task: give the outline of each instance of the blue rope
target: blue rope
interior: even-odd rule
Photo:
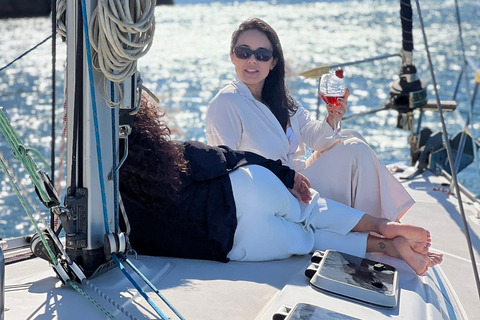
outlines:
[[[105,184],[103,176],[103,162],[102,160],[98,121],[96,101],[93,79],[91,54],[89,36],[88,31],[85,0],[81,0],[84,32],[86,41],[87,58],[90,87],[92,99],[92,108],[94,123],[97,156],[102,199],[102,204],[104,219],[105,230],[106,234],[110,234],[110,229],[108,223],[108,215],[106,203]],[[138,291],[158,314],[162,320],[166,320],[168,319],[140,287],[137,282],[133,279],[116,256],[115,253],[112,253],[112,258],[115,263]],[[114,181],[116,178],[116,174],[114,171]],[[115,109],[112,109],[112,116],[114,113]],[[116,142],[113,147],[116,148]],[[113,159],[116,159],[115,154]],[[113,132],[115,132],[114,128]]]
[[[92,108],[94,124],[94,128],[96,141],[96,146],[97,158],[99,173],[99,180],[101,189],[102,205],[103,212],[104,218],[104,225],[106,234],[110,234],[110,229],[108,223],[108,216],[106,196],[105,188],[105,184],[103,176],[103,165],[101,149],[101,143],[99,134],[99,130],[97,109],[96,100],[93,77],[90,45],[87,21],[86,9],[85,0],[81,0],[84,32],[86,43],[87,56],[89,79],[92,102]]]
[[[186,319],[176,310],[176,309],[160,292],[136,267],[125,255],[121,254],[120,253],[120,257],[124,259],[127,264],[138,274],[153,291],[157,294],[172,311],[177,315],[179,319],[184,320]]]
[[[112,253],[112,258],[116,264],[124,274],[127,278],[135,287],[138,291],[152,307],[155,310],[162,320],[167,320],[170,319],[166,317],[155,304],[148,296],[140,287],[138,284],[131,276],[127,271],[121,262],[120,262],[115,253]]]

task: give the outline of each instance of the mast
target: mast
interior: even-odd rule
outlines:
[[[118,219],[115,214],[117,205],[116,198],[118,177],[110,173],[118,165],[118,142],[119,108],[132,108],[136,89],[134,76],[128,78],[123,82],[124,96],[122,103],[115,107],[109,107],[104,97],[117,97],[114,86],[104,86],[105,76],[94,68],[89,72],[89,67],[81,4],[80,0],[67,1],[66,15],[67,37],[67,64],[66,68],[67,106],[67,191],[65,199],[66,212],[61,219],[66,235],[66,251],[70,258],[83,267],[86,276],[89,277],[105,261],[104,246],[104,239],[107,229],[117,231]],[[88,27],[91,15],[97,5],[97,0],[85,0]],[[98,128],[95,128],[93,106],[94,101],[96,105]],[[101,156],[103,172],[99,172],[99,151]],[[95,102],[92,96],[91,83],[94,85]],[[104,220],[104,206],[106,207],[107,221]],[[93,74],[94,81],[90,81],[89,74]],[[103,177],[104,185],[99,182]]]

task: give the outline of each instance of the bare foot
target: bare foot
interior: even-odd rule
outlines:
[[[407,239],[400,236],[393,239],[393,243],[395,248],[398,255],[397,257],[402,259],[419,275],[423,275],[427,272],[428,268],[434,266],[442,261],[438,262],[438,256],[430,256],[426,254],[421,254],[417,252],[413,251]]]
[[[440,264],[443,260],[443,254],[434,253],[432,252],[428,252],[427,255],[431,261],[433,265],[435,265]]]
[[[413,250],[418,253],[422,254],[426,254],[430,246],[431,239],[429,231],[423,228],[411,225],[401,223],[397,222],[390,221],[383,224],[379,227],[382,236],[386,238],[393,239],[400,236],[406,239]]]

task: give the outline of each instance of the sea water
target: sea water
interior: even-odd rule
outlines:
[[[149,53],[137,62],[145,85],[157,95],[176,139],[191,139],[205,141],[204,125],[207,106],[216,93],[234,78],[234,69],[229,56],[229,45],[232,32],[244,20],[255,16],[264,19],[276,30],[281,40],[286,61],[288,87],[295,99],[320,119],[324,117],[325,109],[323,102],[317,114],[317,80],[300,77],[299,73],[320,65],[341,63],[366,59],[382,55],[400,53],[401,45],[400,8],[399,1],[384,0],[332,1],[279,0],[275,1],[195,1],[177,0],[174,6],[156,6],[156,27],[154,41]],[[52,93],[51,72],[52,68],[51,41],[47,42],[0,73],[0,104],[25,145],[38,151],[49,161],[51,149],[51,99]],[[440,98],[444,100],[451,100],[462,65],[463,57],[456,18],[455,0],[421,0],[420,4]],[[351,91],[347,115],[364,112],[383,107],[389,98],[389,83],[397,78],[401,63],[399,57],[345,67],[345,79]],[[396,128],[397,112],[389,110],[342,122],[344,128],[355,129],[362,133],[383,163],[409,162],[410,151],[408,143],[409,132]],[[0,20],[1,68],[51,34],[51,17]],[[0,173],[0,238],[32,233],[31,224],[4,173]],[[480,65],[479,29],[480,25],[480,6],[477,0],[459,0],[465,53]],[[63,109],[63,83],[66,48],[61,39],[57,36],[56,49],[56,176],[64,177],[64,172],[59,172]],[[468,70],[469,81],[462,80],[458,94],[459,112],[445,114],[449,135],[454,136],[460,131],[469,114],[474,72]],[[414,16],[414,61],[421,79],[429,83],[427,89],[429,99],[435,99],[416,3],[412,1]],[[38,201],[25,170],[13,156],[9,147],[1,135],[0,150],[14,172],[18,183],[24,187],[35,206],[32,210],[38,220],[48,216],[48,211]],[[473,164],[459,174],[459,181],[476,194],[480,195],[477,167]],[[436,112],[427,112],[422,124],[435,132],[442,129]],[[479,99],[471,116],[475,123],[472,132],[479,137]],[[55,177],[56,188],[65,188],[61,178]],[[41,168],[50,173],[49,168],[40,163]]]

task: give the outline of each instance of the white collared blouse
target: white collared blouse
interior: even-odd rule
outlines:
[[[310,112],[299,105],[297,112],[290,117],[291,128],[296,139],[299,143],[295,153],[290,152],[290,144],[285,132],[276,118],[267,106],[254,98],[247,86],[237,78],[219,92],[209,104],[206,117],[206,134],[208,145],[226,145],[234,149],[251,151],[273,160],[279,159],[285,164],[296,170],[301,171],[305,168],[304,158],[306,151],[305,145],[316,151],[322,151],[332,146],[336,141],[328,140],[324,138],[334,133],[327,121],[320,121],[310,118]]]

